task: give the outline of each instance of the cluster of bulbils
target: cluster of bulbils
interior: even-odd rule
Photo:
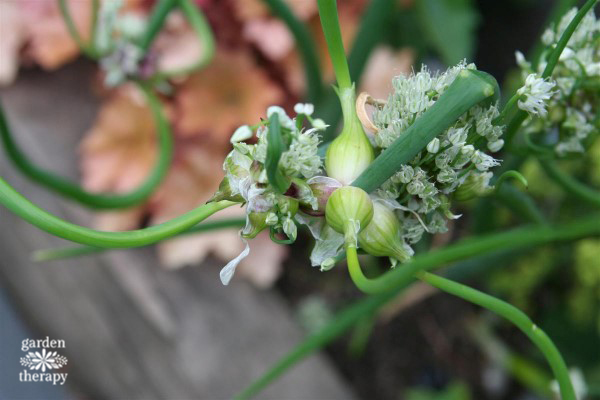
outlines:
[[[490,192],[491,169],[500,162],[488,154],[501,150],[503,128],[492,123],[499,113],[496,105],[472,108],[452,126],[430,142],[413,160],[406,164],[379,189],[370,194],[350,185],[369,165],[378,153],[387,147],[397,138],[424,112],[431,107],[462,70],[476,68],[473,64],[462,63],[441,74],[432,74],[425,67],[418,73],[408,76],[398,76],[393,80],[394,91],[387,101],[379,101],[371,122],[376,132],[370,135],[366,134],[356,112],[354,90],[339,91],[344,117],[344,130],[330,145],[324,161],[319,155],[320,131],[327,127],[322,120],[312,118],[313,106],[306,104],[295,105],[296,117],[291,119],[280,107],[269,107],[267,117],[277,112],[284,140],[289,144],[279,160],[279,169],[288,181],[290,187],[283,194],[270,185],[265,166],[267,155],[269,120],[254,126],[241,126],[232,137],[233,149],[224,162],[225,177],[213,200],[226,199],[246,204],[247,224],[240,234],[247,245],[244,251],[221,270],[221,281],[228,284],[238,264],[249,252],[247,240],[268,227],[275,235],[283,233],[292,241],[296,239],[297,231],[296,224],[307,225],[316,242],[310,257],[312,264],[326,270],[330,269],[348,246],[358,248],[371,255],[389,257],[393,266],[410,258],[414,254],[411,246],[420,240],[424,232],[438,233],[447,231],[446,221],[460,217],[450,211],[450,199],[466,200]],[[303,129],[304,121],[308,121],[309,129]]]
[[[528,120],[525,126],[527,134],[534,134],[544,132],[550,133],[546,138],[546,144],[552,144],[557,155],[566,156],[584,152],[591,144],[593,133],[598,131],[600,123],[598,117],[600,110],[600,22],[592,11],[588,12],[572,35],[561,55],[550,79],[545,81],[539,77],[546,67],[549,54],[554,48],[569,24],[577,13],[577,8],[573,8],[554,26],[546,30],[541,39],[546,48],[536,66],[532,66],[520,52],[516,53],[517,63],[521,69],[526,85],[517,92],[521,97],[519,107],[535,117]]]

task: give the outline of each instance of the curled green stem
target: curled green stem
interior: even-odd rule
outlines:
[[[559,385],[562,400],[577,400],[567,367],[559,351],[546,333],[535,324],[531,320],[527,315],[517,308],[510,304],[502,300],[479,291],[467,286],[442,277],[424,271],[416,272],[416,275],[419,279],[441,290],[461,298],[485,308],[503,317],[511,322],[527,335],[543,354],[550,366]]]
[[[245,399],[254,396],[296,364],[317,350],[323,347],[345,332],[363,318],[375,312],[392,299],[403,289],[413,282],[415,274],[420,271],[435,269],[454,262],[493,253],[515,251],[553,242],[573,240],[590,236],[600,236],[599,213],[578,219],[566,224],[551,226],[538,225],[519,228],[511,231],[492,234],[464,240],[444,248],[416,256],[413,259],[376,279],[389,280],[391,290],[382,292],[359,301],[347,308],[321,329],[308,337],[272,366],[267,372],[237,395],[236,399]]]
[[[555,182],[559,185],[567,192],[578,199],[587,203],[595,207],[600,207],[600,192],[593,189],[578,181],[564,171],[557,165],[555,161],[548,159],[538,159],[539,162],[546,174]]]
[[[120,232],[111,232],[95,230],[68,222],[38,207],[10,186],[4,179],[0,178],[0,203],[18,216],[40,229],[58,237],[78,243],[96,247],[123,248],[145,246],[170,237],[188,229],[215,213],[236,203],[229,201],[222,201],[203,205],[189,212],[159,225],[137,230]]]
[[[71,247],[44,249],[34,252],[33,257],[34,261],[46,261],[70,258],[86,255],[94,254],[111,250],[110,248],[104,248],[89,246],[73,246]],[[210,231],[231,228],[239,228],[243,227],[245,223],[245,219],[241,218],[230,218],[205,222],[184,231],[179,232],[176,236],[187,235],[210,232]]]
[[[97,59],[97,55],[92,45],[85,42],[81,36],[73,19],[68,6],[66,0],[57,0],[61,14],[65,22],[68,31],[80,50],[89,57],[93,59]],[[96,11],[92,11],[92,18],[94,18],[95,12]],[[96,5],[92,4],[92,8]],[[94,23],[91,25],[94,26]]]
[[[296,44],[303,60],[307,85],[307,94],[308,100],[314,103],[320,98],[323,88],[320,67],[314,39],[306,27],[295,15],[285,1],[281,0],[263,0],[270,8],[272,13],[280,18],[285,23],[295,39]]]
[[[145,52],[149,49],[152,43],[162,27],[169,13],[176,7],[178,0],[159,0],[154,7],[149,19],[146,31],[139,44],[142,50]]]
[[[14,140],[12,136],[1,106],[0,107],[0,136],[7,154],[20,171],[37,183],[62,195],[89,207],[99,209],[110,209],[131,207],[140,203],[149,197],[163,180],[167,172],[172,159],[173,145],[170,127],[162,111],[160,102],[149,88],[139,85],[147,99],[148,104],[154,116],[158,140],[157,144],[159,152],[156,164],[142,185],[133,191],[125,194],[101,194],[88,192],[79,185],[54,174],[30,161]]]
[[[189,0],[175,0],[178,4],[191,27],[195,32],[200,41],[201,50],[201,54],[197,61],[190,65],[175,70],[159,72],[152,76],[149,81],[159,81],[170,78],[185,75],[202,68],[208,64],[213,59],[215,52],[215,42],[213,32],[204,15],[197,6],[196,6]],[[145,40],[149,39],[145,35]]]
[[[528,182],[526,178],[519,172],[515,170],[508,170],[510,171],[505,171],[497,180],[495,184],[495,191],[497,192],[501,186],[507,179],[511,178],[519,181],[527,190],[528,186]]]

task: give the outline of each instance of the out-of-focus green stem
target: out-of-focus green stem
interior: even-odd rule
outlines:
[[[92,13],[91,18],[90,37],[90,41],[91,46],[94,50],[95,54],[96,52],[95,48],[96,38],[96,34],[98,23],[98,17],[100,6],[100,0],[92,0]]]
[[[600,226],[597,222],[600,216],[598,214],[576,220],[570,223],[551,227],[547,226],[533,226],[521,228],[510,231],[464,240],[458,243],[439,250],[416,256],[410,261],[374,280],[389,280],[390,290],[368,297],[354,304],[343,311],[322,329],[308,337],[280,360],[262,376],[236,396],[237,399],[245,399],[253,397],[290,368],[313,352],[325,346],[354,325],[357,321],[374,312],[396,296],[398,292],[410,284],[414,279],[414,274],[420,271],[429,270],[454,262],[494,252],[526,249],[539,245],[553,242],[575,240],[583,237],[600,235]]]
[[[352,88],[352,82],[344,48],[338,16],[336,0],[317,0],[321,24],[325,37],[335,73],[339,90]]]
[[[285,1],[281,0],[263,0],[270,8],[272,13],[281,19],[285,23],[295,39],[296,44],[303,60],[307,85],[307,94],[308,100],[314,103],[320,98],[323,88],[321,72],[314,39],[311,34],[303,23],[299,21]]]
[[[524,333],[525,333],[544,355],[552,370],[560,388],[561,396],[562,400],[577,400],[567,367],[560,353],[552,341],[543,330],[533,323],[527,315],[517,308],[507,302],[451,280],[424,271],[420,271],[415,274],[419,279],[441,290],[461,298],[485,308],[503,317],[511,322],[515,325]]]
[[[213,32],[205,17],[198,7],[189,0],[175,0],[179,5],[188,22],[194,30],[201,43],[201,55],[197,61],[190,65],[176,70],[159,72],[151,77],[149,81],[159,81],[170,78],[185,75],[202,68],[208,64],[213,59],[215,52],[215,44]]]
[[[81,36],[73,20],[67,4],[65,0],[57,0],[61,14],[65,22],[68,31],[71,36],[76,43],[80,50],[89,57],[93,59],[97,58],[97,55],[93,47],[84,41]]]
[[[160,101],[152,91],[145,86],[139,85],[146,97],[150,108],[154,116],[158,140],[157,146],[159,151],[156,164],[142,185],[133,191],[125,194],[106,194],[92,193],[85,190],[79,185],[54,174],[30,161],[17,145],[12,136],[1,106],[0,107],[0,136],[7,154],[20,171],[37,183],[64,196],[74,200],[88,207],[99,209],[110,209],[130,207],[140,203],[149,197],[163,180],[171,163],[173,152],[173,144],[170,127],[162,111]]]
[[[164,24],[164,22],[170,12],[176,7],[178,0],[158,0],[157,4],[154,7],[149,19],[146,31],[139,44],[142,50],[145,52],[149,49],[154,39]]]
[[[590,188],[584,184],[576,180],[564,171],[552,160],[540,158],[538,160],[543,169],[548,176],[568,193],[577,198],[595,207],[600,207],[600,192]]]
[[[70,247],[47,249],[39,250],[33,253],[33,259],[36,261],[46,261],[70,258],[103,252],[111,250],[110,248],[104,248],[89,246],[78,246],[74,247]],[[180,232],[174,236],[188,235],[208,232],[216,230],[231,228],[239,228],[243,227],[245,223],[245,219],[241,218],[231,218],[206,222],[195,226],[187,230]]]
[[[0,203],[15,214],[38,228],[56,236],[78,243],[96,247],[123,248],[144,246],[165,239],[190,228],[215,213],[236,203],[229,201],[222,201],[203,205],[187,213],[159,225],[137,230],[121,232],[110,232],[95,230],[68,222],[40,208],[19,193],[4,180],[0,177]]]

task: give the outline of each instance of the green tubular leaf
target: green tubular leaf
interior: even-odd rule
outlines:
[[[572,385],[567,367],[560,353],[552,341],[540,328],[535,325],[525,313],[510,304],[499,299],[464,285],[442,277],[422,271],[415,274],[418,278],[441,290],[488,309],[510,321],[526,334],[544,355],[547,361],[551,367],[560,387],[561,397],[564,400],[576,400],[576,396]]]
[[[463,70],[431,108],[422,115],[389,147],[380,154],[370,165],[352,184],[368,192],[375,190],[397,171],[401,165],[407,163],[413,158],[433,139],[453,124],[462,115],[472,107],[485,100],[493,99],[497,94],[497,84],[494,86],[495,79],[488,74],[480,71]]]
[[[89,246],[78,246],[74,247],[70,247],[47,249],[38,250],[34,253],[32,258],[36,261],[46,261],[64,259],[103,252],[111,250],[110,248],[104,248]],[[187,230],[177,233],[176,236],[195,234],[209,232],[215,230],[231,228],[239,228],[243,227],[245,223],[245,219],[241,218],[232,218],[230,219],[214,220],[197,225]]]
[[[352,87],[352,82],[346,57],[340,28],[336,0],[317,0],[321,25],[327,44],[329,53],[334,69],[339,90],[343,90]]]
[[[269,182],[279,193],[283,194],[290,186],[291,182],[286,179],[279,168],[279,163],[282,153],[286,150],[281,131],[279,116],[277,113],[273,113],[268,121],[270,121],[267,136],[267,152],[265,164],[266,171]]]
[[[431,270],[453,262],[500,251],[512,251],[559,241],[568,241],[590,236],[600,236],[600,226],[597,222],[600,215],[596,214],[570,223],[552,227],[546,226],[531,226],[461,241],[454,245],[424,254],[416,256],[410,261],[376,279],[382,287],[386,280],[390,281],[389,290],[368,297],[353,304],[340,313],[322,329],[308,337],[280,360],[262,376],[236,396],[237,400],[250,398],[258,393],[289,369],[315,351],[323,347],[345,332],[366,316],[375,312],[393,298],[413,281],[415,273],[426,270]],[[469,273],[461,272],[464,278]]]
[[[202,53],[199,59],[191,65],[170,71],[159,72],[152,76],[148,81],[159,81],[187,74],[199,69],[207,65],[211,61],[214,56],[215,50],[215,44],[213,32],[205,17],[198,7],[193,4],[190,0],[176,0],[188,22],[194,30],[201,42],[201,47]]]
[[[314,39],[306,27],[294,14],[285,1],[281,0],[263,0],[270,8],[272,13],[281,19],[287,26],[294,37],[304,63],[305,74],[308,88],[307,96],[309,101],[316,102],[320,97],[322,93],[323,87],[319,62]]]
[[[386,17],[393,17],[393,0],[373,0],[369,2],[366,10],[363,15],[358,32],[354,41],[348,57],[348,65],[352,82],[358,83],[369,57],[371,52],[381,40],[383,34],[392,19]],[[339,123],[342,113],[337,96],[334,90],[329,90],[326,95],[317,108],[321,118],[331,125],[325,132],[323,136],[325,140],[331,140],[335,134],[335,130]]]
[[[154,116],[158,138],[159,153],[157,162],[150,174],[142,185],[132,192],[125,194],[100,194],[88,192],[76,184],[52,173],[32,163],[19,148],[13,139],[7,121],[0,105],[0,136],[5,149],[8,155],[13,162],[24,174],[37,183],[64,196],[74,200],[88,207],[99,209],[110,209],[131,207],[140,203],[148,198],[158,186],[166,175],[172,159],[173,145],[170,128],[161,108],[160,102],[150,89],[140,85]]]
[[[68,222],[40,208],[19,193],[0,177],[0,203],[15,214],[38,228],[58,237],[78,243],[96,247],[123,248],[145,246],[167,238],[190,228],[215,213],[236,203],[229,201],[223,201],[205,204],[180,216],[159,225],[137,230],[120,232],[110,232],[95,230]]]

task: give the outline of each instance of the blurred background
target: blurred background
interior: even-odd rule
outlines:
[[[116,251],[45,263],[32,262],[33,251],[69,244],[43,233],[2,209],[0,215],[0,399],[225,399],[242,390],[309,333],[321,328],[335,313],[362,297],[341,267],[324,274],[309,266],[308,255],[312,245],[309,235],[301,233],[294,247],[275,245],[265,235],[252,241],[252,250],[229,287],[220,285],[218,270],[244,248],[235,228],[173,239],[148,248]],[[472,305],[417,284],[319,353],[299,365],[257,397],[276,399],[465,399],[541,399],[553,396],[547,389],[551,375],[543,359],[518,330]],[[229,137],[238,125],[258,123],[268,106],[278,104],[291,111],[296,103],[306,100],[307,86],[301,57],[290,31],[262,0],[195,0],[208,20],[216,38],[216,54],[206,68],[172,80],[160,97],[175,137],[175,158],[164,182],[145,203],[122,211],[92,212],[48,192],[24,178],[4,156],[0,158],[1,175],[35,203],[71,221],[105,230],[126,230],[161,223],[206,202],[221,183],[223,159],[230,149]],[[0,0],[0,97],[18,142],[40,166],[76,181],[90,191],[126,193],[140,186],[156,161],[157,149],[152,113],[132,85],[105,86],[108,70],[85,58],[70,37],[55,0]],[[546,24],[578,2],[570,0],[346,0],[338,2],[340,21],[351,69],[361,91],[386,99],[393,76],[408,73],[426,63],[435,71],[465,59],[494,75],[510,94],[519,78],[514,59],[515,49],[531,55]],[[528,313],[555,341],[580,384],[585,380],[589,399],[600,398],[600,240],[588,239],[572,244],[539,248],[522,254],[496,254],[471,265],[470,283],[508,300]],[[22,340],[48,337],[65,341],[67,385],[18,382]],[[183,65],[198,57],[202,45],[179,11],[172,12],[151,50],[165,67]],[[464,216],[445,234],[425,241],[437,248],[468,233],[498,230],[518,223],[506,209],[491,202],[464,205]],[[288,5],[314,36],[326,82],[334,82],[314,0],[287,0]],[[541,173],[535,163],[525,164],[522,171],[529,178],[531,193],[550,214],[560,211],[564,196]],[[335,95],[328,87],[315,100],[316,114],[334,127],[339,118]],[[68,4],[79,31],[88,32],[92,1],[70,0]],[[126,0],[121,12],[148,19],[153,0]],[[361,31],[362,20],[378,17],[377,30]],[[598,171],[589,178],[600,184],[598,160],[588,160]],[[235,209],[219,215],[243,216],[243,210]],[[372,261],[370,268],[386,268]]]

